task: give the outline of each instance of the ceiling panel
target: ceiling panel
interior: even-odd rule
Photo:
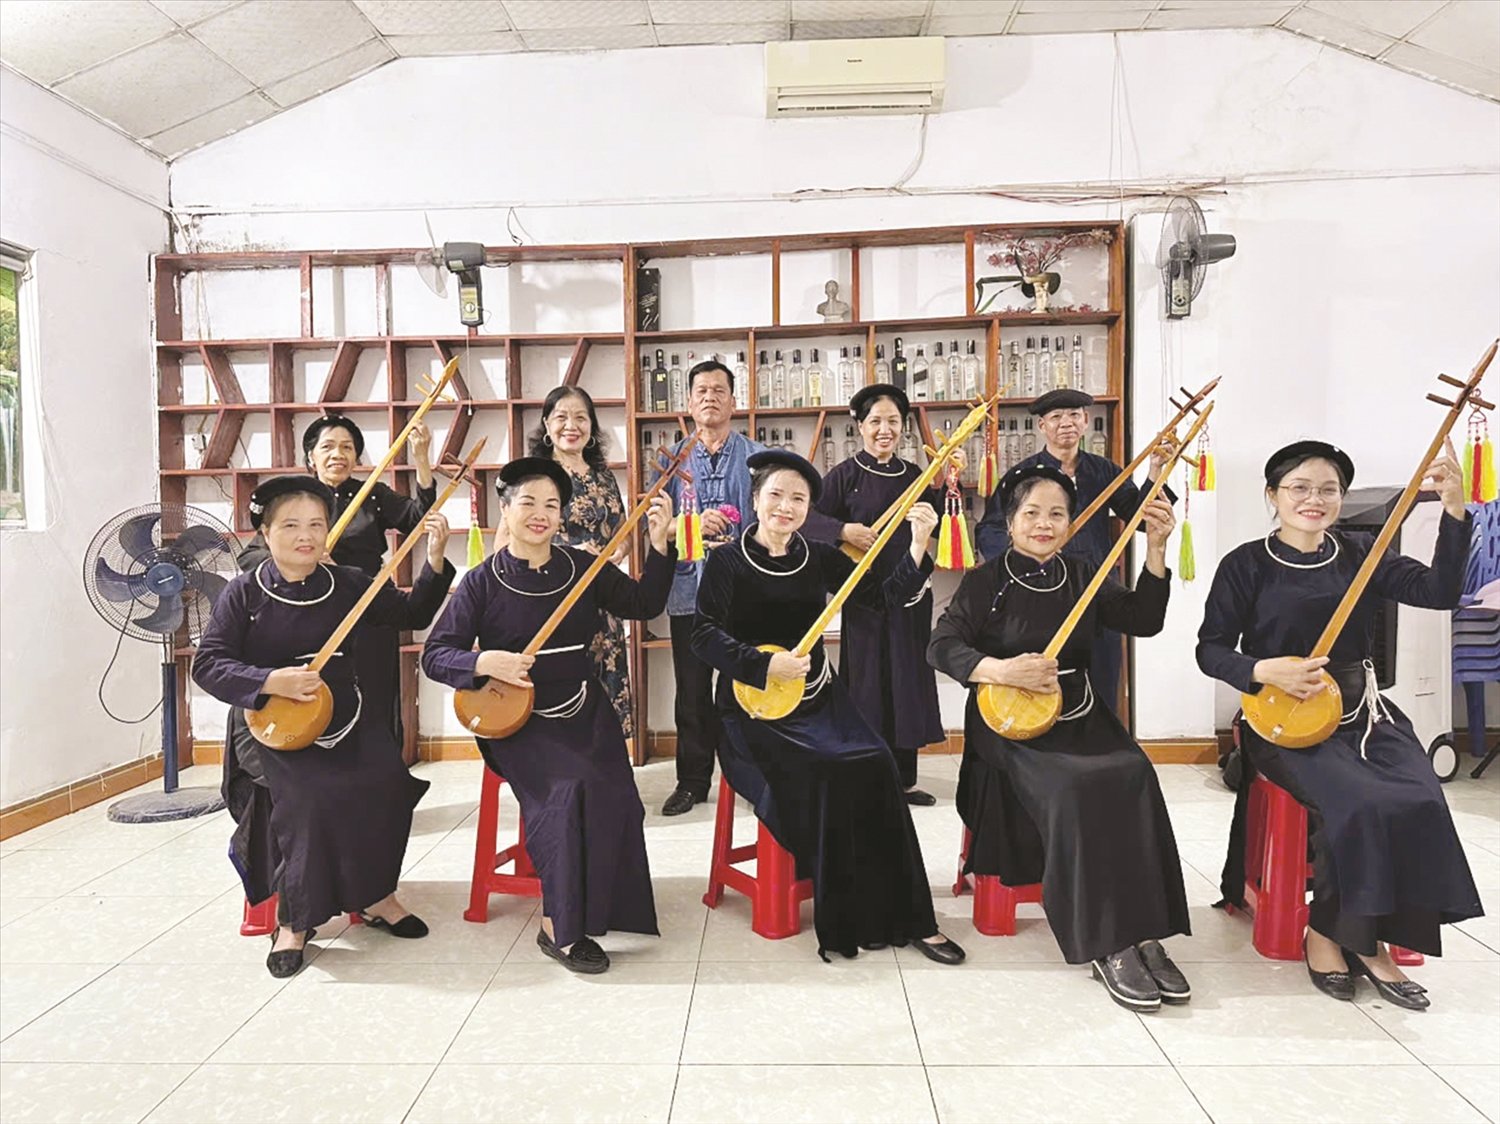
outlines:
[[[525,47],[518,32],[505,32],[457,33],[384,36],[384,41],[399,55],[407,57],[503,53],[522,51]]]
[[[236,4],[242,0],[151,0],[152,4],[179,24],[186,27]]]
[[[1307,7],[1327,15],[1397,38],[1407,35],[1427,19],[1443,8],[1447,0],[1310,0]]]
[[[709,44],[760,43],[787,40],[790,35],[790,24],[783,22],[744,25],[734,24],[683,25],[675,24],[658,24],[655,29],[659,44],[663,46]]]
[[[350,51],[312,67],[296,75],[265,87],[265,94],[280,107],[287,107],[343,84],[391,60],[396,55],[387,44],[378,39],[372,39]]]
[[[381,35],[448,35],[467,32],[484,33],[511,30],[512,26],[501,0],[352,0]]]
[[[1081,9],[1028,12],[1023,7],[1010,24],[1010,32],[1016,34],[1036,34],[1123,30],[1141,29],[1149,13],[1148,9],[1131,7],[1101,11]]]
[[[651,19],[644,0],[568,0],[564,4],[551,0],[504,0],[504,6],[514,26],[520,30],[574,28],[596,28],[608,26],[648,25]]]
[[[1008,12],[997,12],[990,14],[962,15],[934,15],[929,22],[928,34],[956,37],[997,34],[1004,32],[1011,17]]]
[[[852,20],[833,22],[812,21],[808,22],[792,22],[792,38],[800,40],[810,39],[867,38],[914,36],[919,34],[922,20],[916,17],[903,19]]]
[[[8,0],[0,5],[0,52],[7,63],[45,86],[65,76],[177,31],[173,21],[145,0],[103,0],[94,4],[59,4],[51,0]]]
[[[531,50],[589,50],[626,49],[656,46],[653,29],[646,25],[632,26],[605,26],[589,28],[572,27],[528,29],[521,32],[521,38]]]
[[[1292,4],[1283,4],[1273,7],[1242,8],[1226,2],[1216,7],[1197,10],[1164,9],[1153,12],[1147,17],[1146,29],[1164,29],[1245,28],[1272,26],[1292,9]]]
[[[736,0],[732,3],[725,3],[721,0],[649,0],[648,6],[652,22],[659,26],[670,24],[708,25],[715,24],[737,24],[743,26],[758,24],[770,24],[789,21],[791,17],[791,0]]]
[[[243,97],[148,138],[146,142],[153,150],[170,159],[201,145],[222,138],[276,114],[282,108],[258,90]]]
[[[1008,15],[1019,8],[1021,0],[933,0],[932,16],[981,16]]]
[[[1395,40],[1381,33],[1331,16],[1309,7],[1292,11],[1279,26],[1306,36],[1373,58],[1391,46]]]
[[[1392,47],[1382,59],[1389,64],[1418,75],[1429,77],[1469,90],[1479,92],[1493,99],[1500,100],[1500,76],[1495,73],[1403,41]]]
[[[792,0],[792,22],[819,22],[849,20],[881,20],[925,17],[927,10],[927,0]]]
[[[1411,33],[1408,41],[1419,47],[1452,57],[1490,72],[1500,72],[1500,2],[1464,4],[1449,4]]]
[[[278,0],[250,0],[202,22],[193,29],[193,36],[259,86],[281,80],[335,57],[376,36],[373,28],[356,7],[344,0],[299,0],[291,4]]]

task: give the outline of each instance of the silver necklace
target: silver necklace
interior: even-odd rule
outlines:
[[[750,556],[745,542],[753,536],[748,532],[740,538],[742,554],[747,562],[758,571],[772,577],[784,577],[793,575],[801,571],[806,565],[810,554],[805,541],[799,532],[794,532],[794,538],[802,543],[804,550],[803,558],[794,569],[783,571],[774,571],[761,566]]]
[[[1010,557],[1012,550],[1007,550],[1004,560],[1006,570],[1012,581],[1033,592],[1050,593],[1062,587],[1067,581],[1068,573],[1065,559],[1060,555],[1055,556],[1060,564],[1061,576],[1058,582],[1054,586],[1045,588],[1030,585],[1017,574],[1011,566]]]
[[[865,463],[860,454],[856,454],[855,461],[858,466],[865,471],[881,477],[898,477],[905,474],[907,466],[899,457],[893,456],[888,466],[894,471],[887,471],[879,466],[879,462],[873,467]],[[864,456],[872,456],[866,452]]]
[[[1278,556],[1271,547],[1271,541],[1275,534],[1274,530],[1269,533],[1264,541],[1264,546],[1267,553],[1274,561],[1286,567],[1304,570],[1309,570],[1324,567],[1337,559],[1340,553],[1340,547],[1338,538],[1331,535],[1325,536],[1333,545],[1333,550],[1329,557],[1322,561],[1314,563],[1298,563],[1289,561]]]
[[[318,567],[329,576],[329,588],[319,596],[309,600],[296,600],[279,595],[274,592],[266,585],[263,575],[264,568],[271,560],[267,559],[260,564],[255,571],[257,584],[270,597],[276,601],[295,606],[309,606],[318,604],[327,599],[332,593],[335,587],[335,580],[331,569],[324,563],[318,563]]]
[[[490,561],[492,572],[501,585],[513,592],[523,596],[542,597],[552,596],[570,586],[576,576],[576,564],[567,550],[553,552],[561,554],[564,559],[568,561],[570,568],[570,572],[567,578],[556,588],[548,591],[536,592],[520,589],[507,582],[498,564],[500,551],[496,551],[491,557]]]

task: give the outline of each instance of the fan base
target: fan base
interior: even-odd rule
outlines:
[[[129,797],[116,802],[108,808],[108,820],[120,823],[157,823],[193,818],[218,811],[226,806],[218,790],[205,787],[183,787],[171,792],[155,792]]]

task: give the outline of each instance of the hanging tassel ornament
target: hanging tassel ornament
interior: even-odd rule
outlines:
[[[702,534],[701,515],[699,511],[694,489],[689,485],[683,489],[682,495],[681,510],[676,517],[676,542],[678,553],[678,560],[682,562],[696,562],[704,560],[705,550]]]
[[[963,505],[963,500],[958,469],[951,459],[946,466],[945,510],[940,525],[938,535],[937,567],[946,570],[969,570],[975,565],[973,549]]]
[[[470,522],[468,534],[466,563],[467,569],[472,569],[482,564],[485,556],[482,530],[480,526],[479,499],[481,487],[476,474],[475,480],[471,482],[470,503]]]
[[[1183,518],[1181,528],[1178,565],[1178,575],[1184,583],[1193,582],[1196,576],[1196,565],[1190,512],[1191,494],[1193,490],[1193,474],[1190,467],[1184,470],[1189,477],[1189,486],[1185,489]],[[1201,477],[1203,461],[1201,459],[1197,475]]]
[[[978,487],[979,495],[986,498],[993,495],[999,480],[997,419],[992,415],[987,421],[984,442],[984,453],[978,469]]]
[[[1468,439],[1465,446],[1462,461],[1464,476],[1464,492],[1466,501],[1476,503],[1487,503],[1495,499],[1500,492],[1497,482],[1494,447],[1489,435],[1487,419],[1482,410],[1471,411],[1468,421]]]
[[[1198,461],[1196,470],[1190,477],[1190,488],[1200,491],[1214,491],[1216,487],[1216,472],[1214,459],[1207,425],[1199,433],[1196,456]]]

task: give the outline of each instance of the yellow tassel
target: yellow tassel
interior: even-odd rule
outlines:
[[[961,512],[957,514],[945,513],[940,523],[936,561],[937,568],[947,570],[969,570],[975,565],[972,543],[969,536],[966,518]]]
[[[1216,458],[1211,452],[1206,454],[1204,462],[1205,466],[1204,472],[1205,484],[1203,490],[1213,492],[1216,488]]]
[[[936,558],[936,566],[941,569],[952,569],[952,558],[951,531],[953,516],[946,513],[941,519],[938,537],[938,546]]]
[[[476,525],[471,524],[468,535],[466,564],[468,568],[472,569],[482,564],[484,560],[484,545],[481,529]]]
[[[998,459],[995,453],[991,451],[986,453],[981,461],[979,475],[979,491],[980,495],[987,498],[994,493],[999,479]]]
[[[677,532],[676,537],[679,562],[697,562],[704,558],[704,548],[701,529],[701,516],[695,511],[681,512],[677,517]]]
[[[1497,482],[1497,475],[1493,442],[1484,439],[1481,447],[1480,502],[1487,503],[1494,501],[1500,494],[1500,482]]]
[[[1196,576],[1196,571],[1194,547],[1191,523],[1185,520],[1182,525],[1179,553],[1178,574],[1183,582],[1192,582]]]

